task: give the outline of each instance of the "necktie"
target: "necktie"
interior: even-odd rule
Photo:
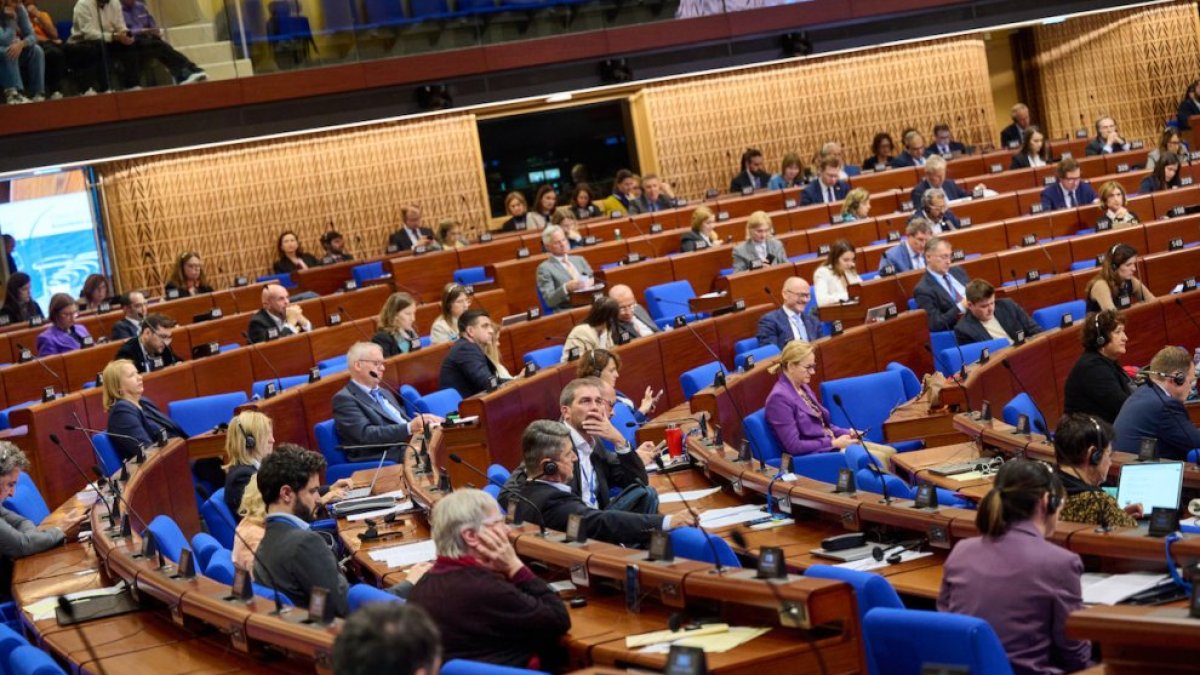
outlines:
[[[800,314],[797,313],[792,315],[792,322],[795,327],[795,332],[799,340],[805,341],[809,341],[809,339]]]
[[[826,200],[827,203],[831,203],[835,201],[834,191],[832,187],[826,187],[826,191],[827,195]]]
[[[570,275],[572,280],[577,280],[579,277],[578,272],[574,265],[571,262],[568,256],[564,256],[561,260],[562,263]]]
[[[382,391],[378,388],[371,390],[371,395],[387,418],[398,424],[407,424],[407,420],[405,420],[402,414],[383,396]]]
[[[1069,208],[1074,208],[1076,205],[1075,195],[1074,191],[1069,191],[1066,193],[1067,199],[1067,204]]]
[[[950,275],[946,272],[943,276],[946,286],[956,304],[961,301],[961,297],[957,290],[951,281]]]
[[[920,269],[924,268],[923,260],[920,254],[916,253],[913,253],[912,258],[912,265],[913,269]]]

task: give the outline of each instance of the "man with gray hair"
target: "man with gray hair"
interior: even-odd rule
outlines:
[[[915,186],[911,194],[912,204],[921,205],[923,193],[930,188],[939,188],[943,190],[947,199],[952,201],[969,197],[971,195],[951,179],[947,178],[947,161],[939,155],[933,155],[928,158],[924,166],[924,179]]]
[[[409,419],[402,404],[395,397],[390,386],[381,386],[385,363],[381,347],[373,342],[357,342],[347,351],[347,367],[351,380],[334,395],[332,402],[336,433],[343,446],[377,446],[373,448],[347,448],[344,452],[350,461],[374,461],[385,451],[391,461],[400,461],[402,448],[413,435],[423,433],[426,424],[439,424],[444,420],[437,415],[421,414]]]
[[[931,188],[922,193],[921,202],[917,211],[915,211],[910,221],[920,218],[925,219],[929,224],[933,234],[940,234],[962,228],[961,223],[958,218],[947,206],[946,192],[940,188]]]
[[[968,276],[962,269],[951,266],[952,250],[950,242],[940,237],[933,237],[925,246],[926,271],[914,289],[914,300],[918,307],[926,311],[930,331],[944,331],[953,330],[960,317],[967,313],[966,285],[970,282]]]
[[[39,553],[59,545],[69,536],[73,538],[78,532],[79,526],[87,516],[86,512],[72,513],[59,521],[60,528],[44,524],[40,527],[21,515],[0,505],[0,599],[6,601],[11,600],[13,560]],[[29,467],[29,463],[23,452],[10,442],[0,440],[0,502],[14,495],[21,471]]]
[[[563,666],[559,640],[571,628],[571,619],[563,602],[551,588],[522,563],[508,539],[508,528],[494,498],[477,489],[459,489],[442,498],[432,507],[431,526],[438,557],[434,567],[427,572],[410,592],[408,601],[427,610],[441,632],[445,660],[467,659],[527,669],[536,656],[538,670],[555,672]]]
[[[570,309],[570,292],[589,287],[593,284],[593,271],[586,259],[576,255],[569,255],[570,244],[565,232],[560,226],[552,225],[545,228],[542,234],[542,243],[550,256],[536,267],[536,284],[544,304],[554,310]]]
[[[685,512],[669,516],[592,508],[571,491],[570,483],[574,477],[577,455],[572,445],[570,430],[561,422],[538,420],[528,425],[522,437],[523,467],[527,475],[535,477],[524,485],[521,492],[528,501],[517,501],[517,516],[527,522],[540,523],[553,530],[565,531],[570,516],[581,516],[580,535],[618,545],[643,547],[648,545],[652,531],[694,524],[694,519]]]

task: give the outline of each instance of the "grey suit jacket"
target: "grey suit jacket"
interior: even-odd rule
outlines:
[[[638,338],[638,334],[631,322],[627,323],[618,321],[616,331],[615,340],[618,344],[622,344],[627,341]],[[647,310],[637,303],[633,310],[635,317],[642,323],[649,327],[654,334],[661,331]]]
[[[570,307],[569,294],[563,286],[572,279],[568,269],[555,258],[551,257],[543,261],[538,267],[536,273],[536,283],[543,300],[547,306],[556,309],[565,309]],[[580,275],[593,276],[592,269],[584,257],[569,254],[569,259]]]
[[[753,244],[749,241],[745,241],[735,247],[732,252],[734,272],[750,270],[753,261],[757,259],[754,251]],[[780,241],[772,237],[767,239],[766,244],[767,254],[774,259],[770,264],[779,264],[788,262],[786,250]]]
[[[386,417],[377,403],[352,380],[334,395],[332,403],[336,432],[343,445],[370,445],[392,443],[401,446],[408,442],[410,436],[407,424],[398,424]],[[378,458],[383,448],[374,450],[344,451],[349,461],[366,461]],[[404,406],[384,387],[383,394],[404,417]],[[395,448],[386,449],[393,460],[399,459],[400,451]]]

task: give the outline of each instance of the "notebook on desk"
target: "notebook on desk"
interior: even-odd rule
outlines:
[[[1130,463],[1122,466],[1117,493],[1117,503],[1122,509],[1131,504],[1142,504],[1144,513],[1148,515],[1156,507],[1178,510],[1179,506],[1184,468],[1183,462],[1164,461],[1163,462]]]

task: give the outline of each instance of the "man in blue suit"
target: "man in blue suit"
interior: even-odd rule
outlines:
[[[1115,435],[1112,444],[1114,450],[1138,454],[1142,438],[1156,438],[1159,456],[1164,459],[1184,460],[1189,450],[1200,447],[1200,433],[1191,422],[1183,403],[1187,398],[1196,379],[1190,354],[1179,346],[1169,346],[1160,350],[1152,359],[1146,370],[1149,377],[1123,404],[1114,423]]]
[[[808,184],[801,193],[800,205],[805,205],[825,203],[829,204],[844,199],[850,188],[849,184],[845,181],[840,180],[841,160],[832,156],[821,159],[818,179]]]
[[[949,125],[942,123],[938,123],[933,129],[934,144],[930,145],[925,152],[927,158],[936,155],[946,158],[959,156],[967,154],[967,148],[963,143],[953,140],[951,131]]]
[[[439,389],[453,388],[464,398],[492,389],[507,380],[499,377],[496,366],[484,352],[484,347],[493,341],[495,330],[487,310],[471,309],[463,313],[459,320],[460,337],[453,345],[443,361],[439,375]]]
[[[384,357],[380,346],[371,342],[357,342],[347,352],[347,368],[351,377],[343,388],[334,395],[332,403],[336,432],[341,442],[347,446],[372,445],[380,447],[344,450],[349,461],[366,461],[376,459],[385,452],[392,461],[400,459],[403,447],[414,434],[421,434],[426,424],[442,422],[442,418],[425,414],[408,419],[401,402],[396,399],[389,387],[380,385],[384,367]]]
[[[952,201],[967,198],[972,196],[954,181],[947,178],[947,171],[946,160],[939,155],[935,155],[928,158],[925,165],[925,178],[916,185],[911,194],[913,206],[919,206],[924,192],[931,188],[939,188],[943,190],[947,199]],[[976,187],[986,187],[981,184]]]
[[[916,166],[924,166],[926,162],[925,153],[926,144],[923,135],[915,129],[909,129],[902,135],[902,143],[905,149],[889,164],[893,168],[900,168]]]
[[[901,243],[887,250],[881,259],[879,269],[881,273],[887,271],[892,274],[917,269],[922,269],[926,266],[924,254],[926,244],[933,235],[929,223],[924,218],[918,217],[909,221],[906,228],[906,237]]]
[[[1093,203],[1097,200],[1097,196],[1093,188],[1088,182],[1081,179],[1081,170],[1077,162],[1072,158],[1065,158],[1056,165],[1057,182],[1046,186],[1041,193],[1041,203],[1044,211],[1050,211],[1076,207]]]
[[[808,282],[799,277],[790,277],[785,281],[782,291],[783,302],[781,308],[768,312],[759,320],[756,335],[759,346],[774,344],[782,350],[785,345],[792,340],[813,341],[820,337],[819,319],[804,311],[811,297],[811,290]]]
[[[918,307],[926,311],[930,331],[945,331],[954,329],[956,322],[967,312],[966,286],[969,282],[967,274],[961,269],[951,267],[952,248],[950,242],[939,237],[934,237],[926,244],[925,255],[927,264],[926,271],[914,290],[914,299]]]

